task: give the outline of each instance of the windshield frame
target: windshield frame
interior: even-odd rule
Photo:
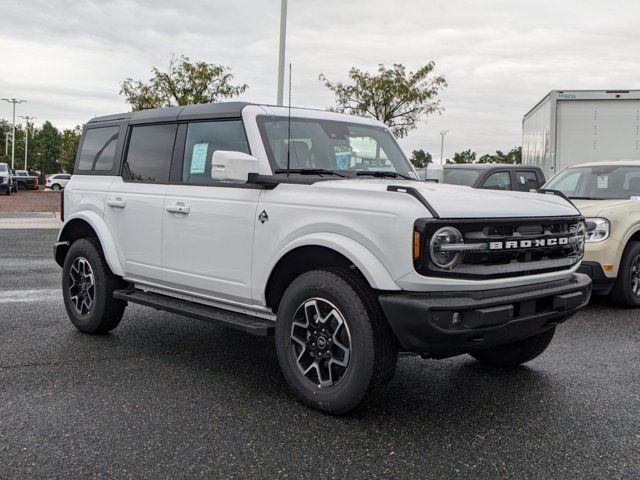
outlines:
[[[552,189],[560,191],[570,199],[575,200],[629,200],[631,197],[640,196],[640,192],[636,195],[630,194],[624,197],[621,193],[614,196],[578,195],[583,187],[585,179],[597,177],[597,173],[593,171],[601,170],[608,175],[618,169],[624,168],[628,169],[637,170],[640,174],[640,165],[620,164],[622,165],[608,164],[606,165],[581,165],[569,167],[563,170],[547,181],[543,187],[545,189]],[[565,179],[570,175],[576,173],[580,175],[573,193],[558,189],[556,185]]]
[[[365,123],[323,118],[305,117],[292,116],[290,121],[295,122],[315,123],[320,125],[323,123],[335,123],[358,128],[374,130],[386,135],[397,151],[399,160],[406,166],[406,171],[397,170],[394,164],[394,170],[382,170],[378,169],[370,170],[346,170],[335,168],[322,168],[352,179],[386,178],[384,177],[375,177],[376,172],[385,172],[390,179],[394,173],[398,175],[397,179],[406,180],[418,181],[419,179],[414,167],[408,159],[396,139],[386,127]],[[286,166],[284,167],[277,163],[265,125],[269,121],[274,121],[289,122],[289,117],[281,115],[257,115],[255,119],[259,130],[263,146],[265,150],[272,172],[286,170]],[[300,168],[296,167],[295,169],[312,171],[318,169],[313,167],[305,168]],[[272,175],[283,175],[280,172]],[[369,171],[372,175],[365,175]],[[317,176],[323,176],[321,173]]]

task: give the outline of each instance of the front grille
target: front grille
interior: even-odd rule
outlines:
[[[526,275],[568,269],[581,259],[583,251],[582,245],[583,239],[578,234],[579,224],[583,220],[579,217],[551,217],[544,218],[488,220],[441,220],[423,219],[416,222],[415,229],[421,234],[422,252],[428,252],[414,262],[416,270],[423,275],[480,279]],[[429,244],[433,234],[444,226],[454,227],[462,233],[465,244],[455,246],[464,250],[462,260],[450,269],[443,269],[434,264],[429,254]]]

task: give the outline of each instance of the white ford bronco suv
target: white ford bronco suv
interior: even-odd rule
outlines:
[[[509,366],[524,363],[542,354],[552,339],[556,325],[571,317],[590,297],[590,278],[577,272],[584,250],[585,224],[577,209],[561,196],[523,192],[499,192],[421,182],[387,128],[376,120],[320,111],[287,108],[232,102],[150,110],[95,118],[85,126],[72,178],[63,193],[64,222],[53,254],[63,270],[62,285],[66,310],[77,330],[93,334],[107,333],[118,325],[128,303],[136,303],[262,335],[274,335],[281,371],[293,391],[306,404],[333,414],[348,413],[393,377],[399,351],[438,359],[468,353],[481,362]]]

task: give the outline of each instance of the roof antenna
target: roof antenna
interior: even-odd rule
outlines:
[[[288,104],[288,130],[287,153],[287,179],[289,178],[290,170],[290,158],[291,136],[291,70],[292,72],[291,66],[291,62],[289,65],[289,81]]]

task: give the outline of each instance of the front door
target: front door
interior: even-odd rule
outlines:
[[[214,182],[211,177],[211,159],[215,150],[229,150],[250,153],[241,119],[188,123],[184,147],[184,158],[180,184],[169,185],[165,199],[163,217],[162,254],[163,279],[166,286],[215,300],[244,304],[251,304],[251,276],[253,237],[257,216],[256,210],[261,190],[249,185]]]
[[[177,124],[162,124],[161,125],[135,126],[131,128],[128,150],[123,167],[123,176],[112,182],[107,198],[104,215],[114,237],[126,278],[154,283],[161,283],[161,243],[163,214]]]

